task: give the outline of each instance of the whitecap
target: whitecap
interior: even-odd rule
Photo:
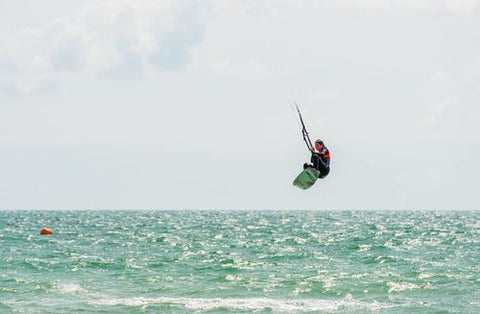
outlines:
[[[87,290],[83,288],[78,284],[73,282],[59,282],[54,284],[59,292],[65,294],[92,294]]]
[[[230,281],[241,281],[242,279],[242,277],[237,275],[229,274],[227,276],[226,274],[225,280]]]
[[[405,283],[391,282],[387,283],[387,284],[390,288],[388,292],[388,293],[395,292],[399,292],[407,290],[419,289],[421,287],[417,285],[412,283]]]
[[[255,311],[270,310],[274,312],[288,312],[335,311],[341,309],[366,310],[374,311],[392,307],[392,305],[383,304],[376,302],[364,302],[356,300],[349,294],[344,299],[336,300],[310,299],[289,299],[257,298],[200,298],[170,297],[148,298],[139,297],[129,298],[107,298],[88,301],[93,305],[102,305],[115,306],[119,305],[130,306],[135,306],[164,305],[183,307],[195,311],[209,311],[217,309],[224,309],[238,311],[246,311],[251,312]]]

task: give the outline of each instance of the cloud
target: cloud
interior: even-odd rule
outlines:
[[[444,122],[451,116],[454,111],[455,107],[458,106],[458,101],[456,98],[450,97],[434,103],[430,105],[427,109],[426,120],[425,118],[427,124],[432,125]]]
[[[438,70],[429,75],[428,79],[425,85],[422,90],[423,94],[424,95],[431,98],[446,97],[444,96],[450,95],[457,92],[456,86],[455,84],[455,80],[451,78],[448,74],[442,71]]]
[[[201,41],[204,31],[200,17],[202,6],[195,1],[115,1],[98,2],[82,7],[72,15],[57,18],[37,28],[19,29],[6,36],[6,40],[0,43],[0,82],[7,85],[23,84],[22,80],[29,78],[31,84],[43,85],[45,78],[52,80],[60,74],[64,74],[117,77],[135,76],[167,70],[171,71],[180,70],[186,66],[190,57],[190,48]]]
[[[163,47],[151,55],[150,62],[160,70],[177,70],[183,68],[189,60],[189,48],[201,41],[204,31],[204,27],[199,18],[200,4],[196,1],[192,1],[180,11],[179,18],[179,22],[177,26],[160,39],[160,46]]]
[[[421,11],[441,11],[458,14],[473,14],[480,6],[478,0],[341,0],[333,3],[333,5],[356,7],[399,8],[415,9]]]
[[[2,94],[11,97],[34,96],[36,95],[45,94],[53,92],[56,88],[56,82],[51,80],[47,80],[31,79],[25,78],[20,80],[4,79],[0,79],[0,95]]]

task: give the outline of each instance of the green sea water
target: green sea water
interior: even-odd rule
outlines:
[[[218,313],[226,312],[301,313],[333,312],[340,313],[480,313],[480,212],[472,211],[437,212],[433,211],[59,211],[37,210],[33,211],[0,211],[0,313],[188,313],[195,312]],[[40,236],[39,231],[44,225],[55,230],[52,236]]]

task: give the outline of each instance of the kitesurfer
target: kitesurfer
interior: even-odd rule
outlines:
[[[305,169],[309,167],[314,168],[320,172],[319,178],[325,178],[329,174],[330,170],[330,152],[321,139],[315,140],[315,148],[309,148],[312,153],[311,160],[311,164],[304,163],[303,168]]]

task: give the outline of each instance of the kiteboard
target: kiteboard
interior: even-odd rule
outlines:
[[[313,168],[309,167],[304,170],[297,176],[293,182],[293,185],[299,188],[304,190],[308,189],[312,186],[313,186],[317,179],[318,179],[320,172]]]

